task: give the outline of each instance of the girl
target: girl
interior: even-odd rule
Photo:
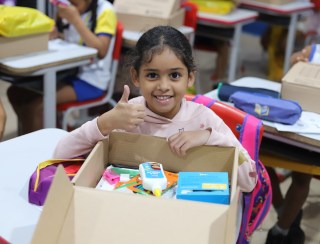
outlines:
[[[104,92],[111,77],[109,72],[111,63],[113,46],[113,36],[116,30],[116,16],[112,4],[105,0],[70,0],[71,5],[57,5],[58,14],[57,27],[65,40],[69,42],[96,48],[98,52],[98,59],[92,64],[80,67],[76,75],[64,77],[64,81],[58,84],[57,93],[57,104],[75,101],[82,101],[95,98],[101,96]],[[11,103],[19,118],[21,133],[23,134],[43,128],[42,111],[43,104],[42,97],[29,90],[16,86],[12,86],[8,91],[8,96]]]
[[[191,148],[202,145],[234,146],[240,148],[241,154],[239,161],[238,182],[241,190],[245,192],[252,191],[256,183],[256,171],[254,162],[230,130],[218,116],[205,106],[191,102],[187,102],[184,98],[187,88],[192,86],[195,80],[195,68],[191,46],[185,36],[173,27],[165,26],[159,26],[151,29],[143,34],[127,58],[127,62],[133,84],[140,89],[142,96],[128,100],[130,92],[129,87],[125,84],[123,94],[119,102],[114,108],[95,119],[86,123],[79,128],[71,132],[58,143],[54,154],[54,158],[71,158],[88,154],[98,141],[107,137],[112,130],[120,130],[163,137],[167,138],[172,151],[182,156]]]

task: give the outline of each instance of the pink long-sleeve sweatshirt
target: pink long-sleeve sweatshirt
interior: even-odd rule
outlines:
[[[133,130],[128,132],[158,136],[167,138],[174,134],[183,131],[203,130],[211,127],[211,134],[206,145],[227,146],[238,147],[245,160],[239,160],[238,175],[238,184],[242,192],[249,192],[253,190],[257,180],[255,162],[253,161],[229,128],[212,110],[200,104],[183,100],[180,111],[173,119],[168,119],[154,113],[146,107],[146,120]],[[61,139],[56,147],[53,158],[72,158],[88,154],[93,148],[97,142],[107,137],[101,134],[97,125],[97,118],[87,122],[77,129],[71,132]],[[134,104],[146,104],[144,97],[136,97],[128,102]]]

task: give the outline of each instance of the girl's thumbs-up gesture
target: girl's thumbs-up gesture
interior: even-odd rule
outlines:
[[[141,123],[144,122],[145,115],[145,106],[141,104],[130,104],[128,103],[130,92],[130,88],[125,84],[123,93],[121,98],[115,107],[111,110],[105,113],[98,118],[98,125],[99,129],[103,135],[108,135],[112,130],[117,129],[121,129],[130,131],[136,127]]]

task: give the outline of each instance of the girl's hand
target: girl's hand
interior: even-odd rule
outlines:
[[[308,62],[309,60],[309,58],[311,50],[311,46],[309,46],[311,45],[307,46],[303,49],[300,51],[293,54],[292,55],[290,59],[292,65],[300,61],[304,62]]]
[[[62,5],[58,5],[57,10],[58,8],[58,16],[62,18],[67,20],[70,24],[75,24],[76,21],[81,20],[81,17],[79,12],[77,8],[73,5],[66,6]]]
[[[197,131],[186,131],[175,134],[168,138],[169,145],[172,151],[180,156],[182,156],[186,155],[187,150],[194,147],[204,145],[208,140],[210,136],[211,132],[210,130],[201,130]]]
[[[64,19],[70,24],[74,26],[79,35],[80,35],[83,42],[86,46],[91,47],[97,49],[98,53],[98,58],[104,58],[108,51],[109,45],[112,37],[103,35],[99,36],[95,36],[97,35],[92,30],[86,26],[85,22],[81,19],[81,15],[78,8],[73,5],[66,6],[62,5],[58,5],[58,16],[63,19]]]
[[[129,104],[128,102],[130,91],[129,87],[125,84],[123,94],[117,105],[111,110],[105,113],[98,118],[98,127],[100,131],[103,135],[108,135],[112,130],[117,129],[122,129],[127,131],[131,131],[144,121],[146,115],[145,110],[145,106],[141,104]]]

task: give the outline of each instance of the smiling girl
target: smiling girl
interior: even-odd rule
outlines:
[[[239,148],[241,155],[239,161],[238,184],[243,192],[251,192],[256,184],[256,170],[254,162],[226,124],[210,109],[197,103],[186,101],[184,97],[188,87],[192,86],[195,80],[195,67],[190,44],[184,35],[173,27],[167,26],[159,26],[151,29],[142,35],[135,47],[127,56],[127,63],[133,84],[140,89],[142,95],[128,101],[130,93],[129,87],[125,85],[121,99],[114,108],[95,119],[84,124],[64,137],[57,145],[54,156],[56,158],[71,158],[88,154],[99,140],[106,138],[112,130],[118,130],[167,138],[170,147],[173,152],[183,157],[190,148],[205,145],[233,146]]]

